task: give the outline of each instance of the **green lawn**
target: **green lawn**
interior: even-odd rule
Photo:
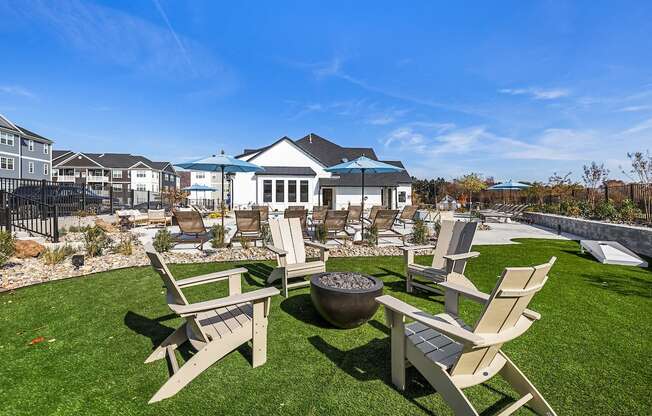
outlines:
[[[393,388],[390,381],[389,342],[381,308],[370,323],[353,330],[334,330],[321,320],[311,305],[308,289],[294,290],[289,298],[275,297],[270,315],[267,364],[253,370],[249,364],[250,348],[243,347],[216,364],[174,397],[154,405],[146,403],[168,376],[165,360],[146,365],[142,363],[155,345],[181,323],[167,308],[160,279],[149,267],[111,272],[35,286],[0,295],[0,414],[14,415],[79,414],[154,414],[158,415],[249,414],[333,415],[376,414],[406,415],[451,413],[443,401],[413,369],[408,372],[409,386],[403,394]],[[529,306],[544,317],[522,337],[503,348],[534,383],[560,415],[652,415],[650,392],[652,381],[652,273],[648,270],[599,264],[587,255],[581,255],[576,242],[544,240],[522,240],[520,245],[474,247],[483,254],[469,265],[467,274],[482,291],[490,291],[503,267],[533,265],[558,257],[547,284]],[[330,259],[328,269],[361,271],[384,279],[386,292],[435,313],[443,311],[443,297],[405,294],[401,259],[397,257]],[[466,390],[479,411],[496,411],[515,396],[497,377],[487,384]],[[171,267],[178,279],[228,268],[234,264],[197,264]],[[271,263],[244,264],[251,271],[245,278],[245,291],[260,287]],[[205,300],[225,294],[226,283],[189,288],[191,301]],[[462,302],[462,315],[472,322],[479,311],[477,304]],[[29,341],[42,335],[47,341],[30,346]]]

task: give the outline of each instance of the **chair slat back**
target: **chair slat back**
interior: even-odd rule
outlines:
[[[391,229],[395,221],[398,214],[398,210],[381,209],[377,211],[377,212],[373,220],[371,227],[377,227],[378,232],[387,231]]]
[[[315,221],[322,221],[325,219],[327,211],[328,211],[328,207],[324,206],[313,206],[312,215],[312,220]]]
[[[371,207],[370,213],[368,219],[373,222],[374,219],[377,213],[381,208],[382,210],[382,206],[378,205],[375,205]]]
[[[548,277],[548,273],[556,260],[555,256],[547,263],[532,267],[526,267],[506,268],[503,272],[492,292],[474,329],[474,333],[481,335],[495,335],[508,333],[515,328],[535,293],[542,289]],[[451,375],[474,374],[481,371],[491,364],[504,342],[514,339],[524,331],[529,326],[525,326],[521,331],[515,331],[513,336],[509,337],[501,343],[477,349],[465,349],[452,370]]]
[[[307,228],[307,218],[308,212],[307,210],[302,208],[300,209],[291,209],[289,208],[284,211],[284,218],[298,218],[300,221],[302,230],[306,230]]]
[[[362,207],[359,205],[349,205],[348,210],[347,222],[350,223],[359,223],[361,218],[362,212]]]
[[[256,209],[257,210],[235,210],[236,224],[237,230],[241,232],[260,232],[260,211]]]
[[[443,220],[441,226],[436,246],[433,257],[432,268],[443,269],[446,263],[444,257],[446,255],[468,253],[471,249],[474,236],[477,229],[477,222],[467,222]],[[466,261],[458,261],[452,271],[463,275]]]
[[[400,214],[399,219],[404,220],[412,220],[415,218],[418,208],[417,206],[410,205],[406,205],[403,209]]]
[[[270,229],[272,236],[273,245],[287,252],[286,258],[287,264],[291,264],[304,263],[306,259],[302,228],[299,218],[285,218],[281,219],[274,219],[270,220]]]
[[[177,284],[176,281],[166,265],[151,243],[145,245],[145,250],[153,268],[158,273],[167,289],[167,302],[181,305],[187,305],[188,301]]]
[[[264,205],[254,205],[253,207],[252,205],[252,210],[256,210],[259,211],[260,215],[260,221],[265,222],[267,222],[269,218],[269,207]]]
[[[148,211],[148,215],[149,219],[164,219],[165,217],[165,210],[163,209],[157,210],[149,209]]]
[[[334,210],[328,210],[324,221],[324,225],[327,231],[331,232],[344,231],[346,228],[346,223],[348,215],[348,211]]]
[[[179,228],[182,233],[191,234],[198,234],[206,232],[206,230],[201,216],[198,212],[194,210],[190,210],[186,211],[175,210],[173,213],[177,220]]]
[[[288,206],[287,210],[302,210],[307,209],[302,205],[292,205]]]

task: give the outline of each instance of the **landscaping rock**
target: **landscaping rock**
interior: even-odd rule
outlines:
[[[113,225],[102,219],[97,219],[95,222],[95,226],[96,226],[103,230],[107,233],[115,233],[119,232],[118,228],[117,228]]]
[[[374,281],[358,273],[348,272],[333,272],[322,275],[319,279],[320,283],[329,287],[341,289],[368,289],[374,287]]]
[[[31,240],[17,240],[15,244],[15,257],[21,259],[38,257],[41,254],[46,250],[45,246],[35,241]]]

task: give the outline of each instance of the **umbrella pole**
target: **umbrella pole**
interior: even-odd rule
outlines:
[[[222,232],[224,233],[224,181],[224,166],[221,166],[221,199],[220,204]]]
[[[364,186],[365,170],[361,168],[361,176],[362,174],[361,181],[362,179],[361,185],[361,189],[362,193],[361,198],[361,238],[363,242],[364,240],[364,219],[363,221],[364,213]]]

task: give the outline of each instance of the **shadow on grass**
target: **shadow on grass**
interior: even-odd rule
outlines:
[[[307,324],[321,328],[333,328],[333,326],[323,319],[313,305],[309,294],[304,293],[291,296],[282,301],[280,305],[282,310],[294,318]]]
[[[652,298],[652,280],[634,276],[620,276],[614,273],[607,272],[597,276],[592,274],[584,274],[580,275],[590,284],[603,289],[612,291],[618,294],[626,296],[638,296],[644,298]],[[650,273],[643,271],[646,269],[641,269],[641,273]]]
[[[123,319],[126,326],[136,333],[150,338],[152,345],[152,351],[162,343],[174,330],[174,329],[161,324],[160,322],[178,317],[173,314],[166,315],[158,318],[151,319],[131,311],[128,311]],[[193,351],[188,343],[184,343],[177,349],[186,361],[192,357]]]
[[[246,268],[248,272],[245,276],[247,283],[252,286],[265,287],[267,279],[273,270],[272,266],[262,263],[245,263],[240,266]]]

